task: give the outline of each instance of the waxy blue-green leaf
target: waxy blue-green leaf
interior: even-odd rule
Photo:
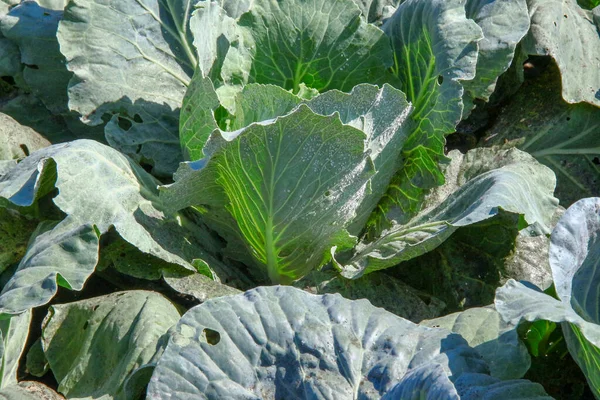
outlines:
[[[154,372],[148,391],[148,399],[158,399],[168,395],[173,399],[200,398],[299,399],[316,397],[326,399],[376,399],[402,382],[402,378],[418,367],[440,365],[442,373],[453,381],[465,372],[485,372],[486,367],[475,351],[468,347],[461,337],[443,329],[432,329],[413,324],[382,309],[375,308],[366,300],[349,301],[338,295],[315,296],[291,287],[262,287],[238,295],[212,299],[188,311],[178,323]]]
[[[31,310],[24,313],[0,320],[0,361],[2,365],[0,372],[0,388],[5,388],[11,385],[17,385],[17,371],[19,368],[19,361],[27,343],[31,319]]]
[[[58,37],[61,51],[67,59],[68,69],[74,74],[69,84],[69,107],[80,114],[83,121],[92,125],[100,125],[105,114],[115,115],[106,137],[112,144],[138,161],[153,166],[157,175],[170,175],[176,168],[181,156],[178,140],[177,123],[178,110],[193,71],[197,64],[197,58],[193,49],[189,21],[193,6],[193,0],[168,1],[164,0],[116,0],[108,2],[96,0],[79,0],[68,3],[59,26]]]
[[[385,226],[386,212],[393,207],[399,207],[405,218],[413,215],[420,209],[423,197],[427,190],[442,184],[445,180],[438,164],[445,159],[444,154],[445,135],[453,132],[456,125],[462,117],[463,107],[462,99],[464,90],[460,82],[475,78],[477,58],[477,42],[484,37],[480,27],[465,15],[464,2],[459,0],[407,0],[400,5],[392,17],[388,19],[382,28],[390,39],[394,55],[393,73],[400,81],[400,87],[414,107],[410,120],[410,135],[403,149],[403,167],[394,178],[387,194],[380,203],[380,210],[375,214],[373,223],[377,223],[376,231]]]
[[[583,9],[578,5],[576,0],[527,0],[531,21],[531,29],[523,41],[523,50],[530,55],[549,55],[554,59],[560,70],[562,81],[562,96],[566,102],[572,103],[586,102],[600,108],[600,75],[597,70],[600,66],[600,38],[599,31],[593,20],[592,12]]]
[[[142,252],[156,257],[180,269],[196,271],[189,263],[194,259],[212,260],[194,239],[198,234],[182,226],[181,215],[179,222],[171,215],[165,213],[165,206],[158,197],[157,181],[139,166],[117,151],[94,141],[80,140],[65,144],[55,145],[38,151],[27,157],[0,179],[0,196],[16,206],[26,207],[35,203],[40,194],[47,193],[55,187],[59,191],[52,201],[67,217],[60,225],[36,238],[22,261],[16,274],[11,279],[0,296],[0,311],[10,313],[15,313],[44,304],[51,299],[57,289],[55,281],[58,275],[71,274],[66,283],[59,278],[59,284],[79,290],[98,262],[98,238],[93,236],[105,234],[112,226],[121,237]],[[81,251],[64,253],[64,248],[59,245],[58,240],[78,240],[80,233],[85,235]],[[31,268],[44,272],[37,275],[31,272]]]
[[[300,399],[313,398],[343,400],[348,399],[496,399],[549,400],[541,385],[522,380],[501,381],[486,374],[487,366],[477,353],[467,345],[463,338],[444,329],[432,329],[414,324],[362,300],[351,301],[336,295],[315,296],[291,287],[262,287],[242,294],[213,299],[188,311],[174,328],[168,344],[154,371],[147,393],[149,399],[169,398],[174,399],[200,398],[205,399],[235,398],[256,399]]]
[[[415,368],[408,373],[401,382],[383,396],[380,400],[389,400],[402,399],[419,400],[423,399],[432,400],[503,400],[507,399],[522,400],[553,400],[553,398],[547,395],[542,385],[526,380],[512,380],[504,381],[486,374],[476,373],[464,373],[453,383],[444,372],[443,368],[438,364],[430,364],[422,367]]]
[[[507,399],[522,400],[553,400],[553,398],[547,394],[541,384],[522,379],[503,381],[493,377],[483,374],[473,373],[467,373],[458,378],[455,385],[461,400],[503,400]]]
[[[59,22],[63,15],[64,0],[55,3],[40,1],[25,1],[12,8],[6,16],[0,16],[0,29],[3,35],[17,45],[20,51],[20,60],[23,65],[22,75],[26,85],[30,88],[34,95],[41,99],[46,107],[54,114],[68,114],[68,108],[67,87],[72,75],[65,66],[65,58],[60,52],[56,34]]]
[[[491,376],[504,380],[522,378],[528,370],[531,364],[531,360],[527,348],[521,341],[514,325],[505,322],[497,311],[493,308],[475,308],[433,319],[422,321],[421,325],[430,327],[447,329],[460,335],[467,340],[470,346],[476,349],[489,366]]]
[[[457,151],[450,152],[451,162],[445,171],[446,177],[446,184],[432,191],[423,204],[423,210],[407,224],[397,224],[386,230],[375,240],[358,244],[349,260],[337,262],[344,275],[351,278],[359,277],[366,273],[391,267],[431,251],[451,236],[458,228],[468,226],[492,218],[502,210],[521,215],[541,233],[549,233],[551,218],[559,201],[553,197],[555,178],[551,170],[535,161],[531,156],[518,150],[475,149],[464,155]]]
[[[239,24],[250,31],[253,41],[252,65],[249,74],[249,80],[265,84],[270,83],[298,92],[302,83],[321,92],[332,89],[347,91],[357,84],[365,82],[376,83],[383,82],[386,70],[391,65],[392,59],[388,41],[382,31],[360,20],[360,11],[351,0],[331,1],[324,0],[298,1],[288,0],[276,2],[264,0],[257,0],[248,12],[240,16]],[[222,74],[231,60],[225,58],[222,70]],[[224,80],[228,81],[235,77],[223,76]],[[279,29],[272,29],[275,25]]]
[[[10,40],[3,36],[0,29],[0,76],[6,76],[17,77],[16,81],[21,72],[20,52],[18,46]],[[0,1],[0,20],[8,13],[8,6]]]
[[[58,383],[58,391],[70,398],[95,398],[127,400],[124,385],[125,381],[134,370],[152,360],[158,351],[163,352],[158,343],[161,338],[180,318],[178,311],[170,301],[158,293],[142,291],[122,292],[66,304],[51,306],[43,323],[42,338],[42,345],[51,370]],[[141,392],[144,386],[144,382],[139,382],[142,386],[138,388]]]
[[[93,226],[88,224],[81,225],[68,217],[59,224],[43,223],[34,234],[26,253],[21,260],[16,271],[4,286],[0,295],[0,312],[14,314],[48,303],[56,293],[59,285],[77,291],[82,290],[85,282],[93,272],[98,261],[99,243],[99,238]]]
[[[484,37],[478,43],[478,53],[476,74],[473,80],[463,82],[465,92],[463,99],[465,106],[464,114],[468,114],[474,106],[473,102],[476,98],[487,102],[495,89],[498,78],[501,74],[507,71],[515,55],[516,46],[527,33],[530,25],[530,19],[526,0],[468,0],[465,5],[467,17],[474,20],[482,29]]]
[[[212,132],[219,127],[232,131],[244,128],[252,123],[268,120],[285,115],[302,102],[301,98],[275,85],[247,84],[235,97],[234,102],[236,110],[235,114],[217,115],[217,110],[221,104],[210,79],[203,77],[201,73],[197,73],[193,78],[184,99],[180,119],[180,138],[183,150],[189,160],[204,158],[202,150]]]
[[[521,320],[534,321],[541,319],[561,323],[570,353],[584,373],[596,398],[600,398],[600,371],[597,366],[600,361],[600,321],[598,288],[600,279],[597,266],[599,261],[600,241],[598,235],[600,231],[600,198],[588,198],[576,202],[565,212],[552,233],[551,240],[550,259],[556,290],[559,300],[527,287],[520,283],[511,280],[496,292],[496,307],[505,320],[517,325]]]
[[[301,105],[291,113],[273,120],[256,123],[235,132],[215,131],[206,146],[204,159],[197,162],[184,164],[175,176],[176,183],[164,189],[164,203],[175,210],[190,206],[200,206],[211,210],[205,216],[209,225],[229,241],[229,246],[239,253],[238,257],[275,282],[296,280],[325,262],[329,247],[339,245],[344,247],[353,244],[346,230],[366,193],[368,181],[374,172],[373,163],[368,156],[365,133],[351,126],[342,124],[338,116],[325,116],[314,113],[307,105]]]

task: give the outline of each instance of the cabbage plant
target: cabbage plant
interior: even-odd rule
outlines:
[[[553,281],[562,297],[567,291],[565,274],[557,276],[556,245],[571,209],[555,227],[563,208],[581,197],[598,194],[600,108],[600,9],[595,1],[467,0],[0,0],[0,358],[0,398],[27,398],[43,392],[46,397],[122,399],[155,398],[359,398],[550,399],[548,383],[524,379],[533,362],[519,336],[520,306],[504,301],[502,295],[525,279],[545,290]],[[573,321],[565,329],[574,356],[598,396],[594,369],[582,355],[597,345],[574,316],[593,324],[584,307],[563,308]]]

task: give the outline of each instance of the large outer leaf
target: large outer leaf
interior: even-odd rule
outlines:
[[[24,313],[7,318],[0,321],[0,355],[2,367],[0,377],[0,388],[5,388],[11,385],[17,385],[17,371],[19,367],[19,361],[28,339],[30,322],[31,322],[31,310]]]
[[[600,195],[600,186],[596,183],[600,178],[598,166],[600,162],[600,112],[596,107],[586,104],[568,104],[561,98],[560,76],[557,68],[552,64],[537,78],[528,82],[511,100],[502,110],[491,128],[487,130],[486,135],[481,141],[480,145],[513,145],[531,154],[540,162],[551,168],[557,176],[556,196],[561,199],[561,205],[567,206],[584,197]]]
[[[402,3],[391,18],[384,24],[383,29],[390,38],[394,54],[393,71],[400,81],[400,87],[414,107],[411,117],[410,135],[403,150],[404,163],[401,171],[397,174],[380,206],[384,213],[394,206],[399,206],[406,218],[419,210],[423,197],[427,190],[444,182],[444,177],[438,165],[444,158],[444,136],[452,132],[462,115],[463,107],[462,98],[464,90],[460,82],[474,78],[477,59],[477,43],[483,36],[481,30],[473,20],[467,19],[463,2],[459,0],[409,0]],[[375,217],[380,223],[383,216],[381,212]]]
[[[464,82],[465,92],[463,99],[465,103],[465,114],[473,105],[474,99],[488,101],[495,88],[498,77],[508,69],[514,57],[516,46],[527,33],[530,25],[530,20],[526,0],[468,0],[465,6],[467,17],[474,20],[483,30],[484,38],[478,42],[478,54],[476,75],[473,80]]]
[[[415,325],[388,312],[374,307],[367,300],[349,301],[338,295],[315,296],[291,287],[263,287],[239,295],[212,299],[185,314],[176,327],[165,351],[156,368],[148,389],[148,399],[226,398],[269,399],[321,398],[326,399],[376,399],[399,383],[406,374],[418,367],[434,368],[439,363],[444,379],[456,380],[463,372],[483,372],[486,366],[459,335],[454,335],[443,329],[431,329]]]
[[[502,210],[517,214],[523,215],[528,223],[537,225],[535,229],[547,234],[550,230],[550,222],[558,201],[552,195],[555,183],[555,178],[551,171],[537,162],[529,155],[516,149],[500,151],[488,149],[475,149],[464,155],[456,151],[450,153],[452,161],[446,170],[447,184],[431,192],[424,205],[424,210],[406,225],[398,224],[383,232],[380,237],[371,242],[360,242],[352,256],[343,266],[343,274],[348,277],[358,277],[370,272],[390,267],[430,251],[438,246],[460,227],[468,226],[492,218]]]
[[[527,348],[520,340],[517,332],[516,327],[503,321],[499,313],[495,309],[491,308],[473,308],[463,312],[455,313],[442,317],[420,322],[424,326],[447,329],[462,336],[474,348],[479,352],[490,368],[490,375],[503,380],[522,378],[530,367],[531,361]]]
[[[0,295],[0,312],[14,314],[48,303],[56,293],[59,285],[78,291],[82,289],[85,282],[93,272],[98,261],[99,243],[99,238],[92,225],[86,224],[80,225],[69,217],[55,227],[50,224],[43,224],[40,231],[35,233],[27,251],[14,274],[4,286]]]
[[[165,190],[165,203],[175,209],[196,205],[208,207],[211,211],[205,215],[210,225],[228,239],[235,249],[248,264],[254,264],[274,282],[296,280],[325,261],[325,252],[332,246],[348,244],[349,239],[345,229],[354,216],[367,189],[366,185],[373,172],[373,166],[365,147],[365,134],[356,128],[342,124],[338,116],[323,116],[314,113],[304,104],[291,113],[274,120],[256,124],[232,133],[215,131],[207,145],[206,158],[200,161],[183,165],[175,177],[177,182]]]
[[[598,311],[598,290],[600,278],[597,266],[599,261],[600,241],[598,235],[600,228],[600,198],[589,198],[578,201],[569,208],[558,223],[551,237],[550,261],[552,269],[557,293],[561,300],[556,300],[551,297],[528,288],[517,282],[511,281],[497,291],[496,307],[506,320],[516,324],[522,319],[533,321],[540,319],[563,323],[563,330],[571,354],[585,374],[590,386],[596,397],[600,398],[600,372],[597,367],[600,360],[600,315]]]
[[[60,305],[51,306],[43,325],[42,340],[43,348],[51,369],[59,384],[58,390],[70,398],[87,398],[126,399],[123,384],[133,370],[150,361],[157,351],[161,351],[158,345],[159,339],[178,321],[180,316],[174,305],[161,295],[153,292],[131,291],[112,294],[96,298]]]
[[[60,226],[73,233],[87,230],[89,235],[95,230],[102,235],[113,226],[120,236],[141,251],[188,270],[195,271],[188,262],[195,258],[203,258],[207,255],[194,240],[195,234],[179,225],[176,221],[162,211],[165,207],[158,198],[157,181],[140,167],[125,156],[111,148],[93,141],[81,140],[66,144],[56,145],[37,151],[25,159],[0,179],[0,196],[19,206],[30,206],[41,193],[46,193],[53,188],[44,187],[43,182],[56,180],[55,186],[59,192],[53,200],[57,207],[69,217]],[[25,256],[17,273],[6,286],[0,298],[0,308],[5,312],[15,313],[42,304],[50,299],[56,289],[56,285],[44,285],[41,275],[36,279],[24,270],[38,263],[29,264],[43,254],[47,257],[61,257],[57,240],[65,236],[58,227],[43,236],[44,245],[37,241]],[[85,280],[93,271],[98,259],[97,244],[86,238],[86,249],[80,253],[67,253],[76,267],[73,272],[77,277],[71,286],[80,288]],[[29,298],[25,307],[22,297],[12,297],[9,302],[8,290],[14,286],[23,290],[28,287],[25,293],[35,294],[37,289],[46,292],[45,300]],[[42,264],[49,275],[63,274],[61,268],[69,269],[69,263],[55,262]],[[53,249],[59,250],[56,256]]]
[[[181,157],[177,134],[177,112],[197,61],[191,46],[191,35],[188,28],[188,21],[191,14],[192,0],[125,0],[115,0],[107,2],[98,0],[76,0],[69,3],[59,27],[58,35],[61,51],[67,59],[69,70],[75,73],[69,84],[69,107],[82,115],[82,120],[93,125],[101,124],[104,114],[120,114],[122,119],[129,119],[133,129],[119,128],[118,117],[114,117],[106,134],[112,144],[140,161],[145,161],[154,166],[156,175],[168,175],[174,171]]]
[[[562,97],[569,103],[585,102],[600,107],[600,75],[598,71],[600,63],[600,37],[598,28],[593,22],[591,12],[584,10],[578,5],[576,0],[527,0],[531,17],[531,28],[529,33],[523,41],[525,52],[535,55],[549,55],[553,57],[561,71],[562,81]]]

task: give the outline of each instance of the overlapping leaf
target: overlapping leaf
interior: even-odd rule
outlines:
[[[482,29],[484,37],[478,44],[478,54],[476,74],[473,80],[462,82],[465,89],[463,100],[465,104],[465,114],[469,112],[473,106],[473,102],[476,98],[487,102],[495,89],[498,77],[508,69],[514,57],[516,46],[527,33],[530,25],[530,20],[526,0],[468,0],[465,6],[467,17],[474,20]]]
[[[104,114],[115,115],[107,132],[107,138],[111,144],[141,162],[145,162],[152,166],[156,175],[170,175],[176,168],[181,156],[178,143],[177,126],[177,112],[197,61],[192,45],[192,37],[188,26],[193,4],[191,0],[166,1],[160,0],[134,0],[105,2],[92,0],[72,2],[66,7],[58,32],[60,47],[68,62],[68,68],[75,74],[69,84],[69,107],[79,113],[84,121],[94,125],[102,124]]]
[[[391,16],[402,0],[354,0],[360,9],[362,13],[363,18],[372,23],[379,25],[386,19]]]
[[[516,327],[503,321],[499,313],[494,308],[473,308],[468,310],[421,322],[424,326],[447,329],[462,336],[474,348],[480,353],[490,368],[490,376],[504,380],[522,378],[530,367],[531,362],[528,350],[519,338]]]
[[[410,135],[403,150],[403,167],[393,180],[386,196],[379,205],[381,209],[374,217],[374,222],[379,225],[376,230],[385,225],[386,213],[390,208],[399,207],[405,219],[413,215],[419,210],[423,197],[427,190],[444,183],[444,178],[438,164],[444,160],[444,137],[453,131],[463,112],[462,98],[464,90],[460,82],[475,78],[477,59],[477,43],[484,35],[476,23],[465,16],[464,2],[440,0],[429,1],[409,0],[402,3],[382,27],[390,39],[394,54],[394,64],[391,69],[400,81],[400,87],[414,107],[411,117]]]
[[[515,149],[498,152],[490,149],[475,149],[463,156],[457,151],[451,153],[452,161],[446,170],[447,184],[431,192],[424,204],[424,210],[406,225],[398,224],[383,232],[381,236],[372,242],[360,242],[347,262],[342,257],[338,262],[345,276],[354,278],[370,272],[390,267],[428,252],[440,245],[460,227],[465,227],[492,218],[503,210],[516,214],[523,215],[528,224],[534,225],[537,232],[549,233],[551,216],[556,208],[557,200],[552,195],[555,183],[555,178],[551,171],[537,162],[529,155]]]
[[[19,368],[19,362],[26,345],[30,327],[31,319],[31,310],[24,313],[6,318],[0,321],[0,358],[2,365],[0,376],[0,388],[4,389],[10,386],[18,384],[17,377],[17,371]]]
[[[58,391],[70,398],[88,398],[127,399],[124,386],[125,381],[134,370],[152,360],[156,353],[163,350],[159,344],[162,336],[178,321],[180,316],[174,305],[162,296],[153,292],[131,291],[112,294],[87,300],[60,305],[51,306],[43,324],[42,345],[52,373],[59,383]],[[144,387],[144,383],[137,389],[141,393]]]
[[[215,114],[201,107],[208,100],[200,94],[213,88],[208,78],[195,77],[184,107],[190,106],[189,120],[181,121],[190,134],[189,140],[203,142],[211,130],[215,128],[204,151],[205,158],[188,166],[199,170],[195,174],[185,168],[176,176],[177,183],[167,191],[169,198],[166,202],[177,208],[193,205],[210,207],[211,212],[206,215],[212,226],[230,240],[242,240],[242,245],[250,246],[249,255],[237,255],[242,259],[266,268],[272,280],[284,274],[288,280],[297,279],[321,264],[327,257],[322,253],[329,245],[345,247],[353,242],[339,236],[346,227],[353,236],[359,234],[371,212],[385,191],[391,178],[398,168],[398,157],[408,134],[404,126],[410,108],[403,94],[390,86],[357,85],[349,95],[335,90],[317,96],[290,112],[302,99],[274,85],[247,85],[236,99],[236,115],[229,120],[230,127],[240,129],[232,133],[218,130]],[[337,199],[342,187],[354,190]],[[316,224],[324,227],[314,232],[307,228]],[[294,255],[283,263],[287,256],[279,257],[278,252]],[[213,108],[219,103],[212,91]],[[292,265],[303,265],[284,273]],[[222,150],[218,149],[219,141],[224,143]],[[196,90],[201,85],[205,88]]]
[[[594,24],[592,12],[582,9],[575,0],[527,0],[531,20],[531,28],[529,33],[523,41],[525,53],[536,55],[549,55],[555,60],[561,72],[562,84],[562,96],[567,103],[574,103],[585,102],[600,108],[600,74],[598,74],[598,65],[600,65],[600,38],[598,27]]]
[[[56,33],[59,22],[63,15],[64,0],[53,2],[45,1],[26,1],[12,8],[8,14],[0,19],[0,29],[3,35],[17,45],[20,51],[20,60],[23,65],[23,79],[27,85],[37,97],[41,99],[46,107],[54,114],[68,114],[68,101],[66,89],[72,74],[66,69],[64,56],[60,53]],[[53,8],[57,6],[61,8]]]
[[[302,399],[316,397],[327,399],[464,398],[479,399],[494,393],[524,399],[548,399],[540,385],[525,381],[500,382],[486,375],[486,365],[461,337],[444,329],[432,329],[413,324],[386,311],[374,307],[365,300],[349,301],[338,295],[315,296],[291,287],[262,287],[238,295],[213,299],[188,311],[177,324],[161,359],[157,364],[148,389],[148,399],[158,399],[168,395],[174,400],[194,397],[212,399],[232,397],[253,399],[266,398]],[[492,390],[482,388],[493,383],[513,387],[510,391],[496,387]],[[459,398],[456,390],[466,395]]]
[[[598,312],[598,282],[600,276],[597,272],[599,240],[597,234],[600,230],[600,198],[589,198],[578,201],[567,210],[553,231],[551,239],[550,259],[558,300],[511,280],[497,291],[496,307],[505,320],[515,324],[524,319],[530,321],[542,319],[562,323],[566,340],[571,354],[585,374],[591,389],[596,397],[600,396],[600,377],[597,366],[600,359],[600,316]]]
[[[168,393],[174,398],[212,398],[235,397],[258,398],[304,398],[318,395],[330,399],[363,398],[378,398],[397,384],[407,372],[422,365],[434,362],[442,365],[444,375],[450,374],[455,378],[464,372],[485,372],[485,365],[459,335],[451,335],[447,330],[433,330],[413,324],[381,309],[374,308],[366,301],[348,301],[337,295],[315,296],[291,287],[263,287],[239,295],[210,300],[186,313],[178,324],[154,373],[148,391],[149,398],[160,398]],[[184,367],[182,356],[194,368]],[[395,354],[405,355],[400,359]]]
[[[214,61],[211,65],[205,64],[202,68],[204,74],[225,85],[241,85],[252,82],[278,85],[295,93],[299,93],[301,83],[320,92],[330,89],[348,90],[357,84],[365,82],[378,83],[385,75],[385,70],[391,63],[391,55],[387,39],[379,29],[361,20],[359,8],[350,0],[331,2],[320,0],[305,2],[288,0],[275,3],[264,0],[254,1],[248,11],[238,16],[232,15],[212,19],[210,25],[203,28],[215,33],[209,36],[207,49],[199,47],[199,58]],[[216,9],[217,3],[201,2],[194,18],[205,18],[208,14],[219,15],[227,11]],[[218,54],[220,33],[229,43],[223,45],[223,54]],[[205,35],[200,36],[196,30],[197,41],[204,40]]]
[[[119,152],[93,141],[81,140],[66,144],[56,145],[37,151],[25,159],[0,180],[0,195],[17,206],[29,206],[35,202],[40,193],[47,193],[55,186],[59,192],[52,202],[68,217],[63,222],[35,238],[15,275],[4,288],[0,300],[0,307],[3,312],[15,313],[47,302],[56,292],[56,279],[64,286],[80,290],[88,276],[92,273],[98,260],[98,236],[108,231],[112,225],[122,238],[136,247],[140,251],[159,258],[173,265],[194,271],[189,262],[195,258],[203,258],[205,253],[192,238],[193,234],[185,229],[163,212],[164,206],[158,198],[157,181],[140,167]],[[60,244],[64,239],[71,245]],[[81,251],[70,251],[70,246]],[[191,239],[182,241],[187,235]]]

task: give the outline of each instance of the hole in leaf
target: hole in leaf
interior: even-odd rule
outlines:
[[[27,67],[35,70],[39,70],[39,66],[38,66],[34,64],[23,64]]]
[[[600,165],[600,158],[598,157],[594,157],[592,161],[595,165]]]
[[[28,147],[24,144],[20,144],[19,146],[25,155],[25,156],[29,156],[30,153]]]
[[[86,321],[83,326],[83,330],[86,330],[87,329],[89,325],[88,321]]]
[[[438,85],[442,85],[442,84],[444,80],[443,76],[441,75],[439,75],[437,79],[437,81]]]
[[[331,193],[329,190],[325,192],[325,196],[328,197],[332,194]]]
[[[203,331],[204,336],[205,335],[207,343],[211,345],[215,345],[219,343],[220,341],[220,335],[217,331],[207,328],[206,327]]]
[[[46,12],[43,12],[43,15],[46,16],[50,16],[50,13]]]
[[[137,123],[143,123],[143,119],[141,118],[139,114],[135,114],[133,120]]]
[[[118,124],[120,128],[126,131],[127,131],[132,127],[132,123],[129,119],[121,117],[118,117]]]
[[[14,86],[16,82],[15,81],[13,77],[9,76],[3,76],[1,77],[0,78],[1,80],[12,86]]]
[[[566,120],[569,121],[572,119],[569,117],[567,117]]]
[[[567,14],[564,14],[564,18],[568,18]]]

